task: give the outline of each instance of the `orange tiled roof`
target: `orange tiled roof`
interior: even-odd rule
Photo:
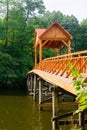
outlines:
[[[38,36],[40,36],[48,29],[35,29],[35,33],[36,32]]]

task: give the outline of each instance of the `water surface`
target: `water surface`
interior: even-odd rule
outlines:
[[[41,112],[38,109],[38,104],[34,102],[32,96],[29,96],[24,93],[26,92],[20,91],[22,92],[15,90],[17,91],[11,91],[5,90],[5,92],[1,92],[0,95],[0,130],[37,130],[35,129],[40,130],[40,128],[44,130],[50,130],[51,128],[51,120],[50,122],[51,116],[51,112],[50,110]]]
[[[38,106],[38,101],[36,102],[33,101],[33,97],[26,94],[25,91],[15,90],[0,90],[0,130],[52,130],[51,125],[51,117],[52,113],[51,106],[43,109],[43,111],[39,111]],[[70,125],[63,125],[59,127],[59,130],[76,130],[74,129],[78,126],[72,124]],[[72,111],[72,105],[71,107],[67,106],[63,106],[59,108],[61,109],[60,110],[61,114],[66,113],[66,111],[71,109]],[[71,118],[70,116],[69,118]]]

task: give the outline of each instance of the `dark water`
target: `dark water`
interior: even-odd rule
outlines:
[[[38,106],[37,103],[34,102],[31,96],[25,95],[25,93],[18,91],[7,91],[7,93],[5,89],[5,93],[3,92],[1,92],[0,97],[0,130],[40,130],[41,127],[41,130],[51,130],[51,121],[50,123],[51,115],[51,111],[45,111],[41,112],[38,110]]]
[[[0,130],[49,130],[53,129],[51,127],[51,115],[52,115],[51,111],[51,107],[47,107],[49,108],[42,110],[44,111],[39,111],[38,107],[38,103],[33,101],[33,100],[32,96],[29,96],[24,93],[26,92],[20,92],[20,89],[18,92],[17,90],[11,91],[3,90],[5,91],[0,90]],[[64,125],[60,127],[59,130],[75,130],[71,128],[75,128],[75,125],[74,127],[71,125],[65,126],[67,125]],[[62,112],[62,107],[61,110]]]

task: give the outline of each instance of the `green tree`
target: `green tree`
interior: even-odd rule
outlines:
[[[87,19],[83,20],[80,24],[80,29],[81,27],[80,34],[80,41],[79,39],[80,43],[78,46],[79,48],[78,49],[79,51],[83,50],[87,50]]]
[[[15,72],[17,72],[17,68],[18,64],[16,62],[9,54],[3,53],[0,52],[0,86],[9,86],[13,85],[18,77],[17,73]]]
[[[42,1],[40,0],[30,1],[32,0],[18,0],[20,1],[14,0],[10,0],[12,1],[8,1],[9,6],[7,7],[10,7],[8,11],[8,22],[7,19],[7,14],[6,12],[2,20],[2,21],[4,25],[4,31],[3,33],[5,36],[3,40],[2,38],[3,42],[1,42],[0,48],[1,56],[4,55],[3,58],[0,59],[4,59],[2,64],[3,68],[5,69],[5,68],[8,64],[5,64],[6,60],[5,59],[7,55],[8,59],[9,67],[6,68],[9,68],[7,74],[7,79],[4,77],[5,75],[4,71],[3,71],[1,76],[6,79],[4,83],[4,84],[8,85],[7,84],[13,85],[13,81],[12,79],[10,83],[7,82],[11,80],[10,79],[9,72],[10,74],[11,72],[13,77],[15,84],[22,84],[24,80],[26,73],[31,69],[32,69],[34,63],[34,59],[31,57],[34,57],[33,49],[34,29],[28,28],[30,26],[30,22],[32,18],[40,15],[41,18],[42,13],[44,10],[45,9]],[[15,63],[17,63],[16,70],[16,80],[14,79],[14,71],[13,73],[12,72],[12,69],[10,69],[10,66],[13,66],[14,68]],[[10,56],[13,61],[14,61],[13,64],[10,64],[9,58]],[[7,4],[4,2],[8,2],[4,0],[3,7],[6,7]],[[6,36],[6,25],[8,25],[7,33],[7,37]],[[2,27],[2,23],[0,21],[0,27]],[[3,81],[2,79],[1,77],[1,81]],[[6,44],[5,45],[5,46],[2,45]],[[7,39],[6,41],[6,37]],[[5,40],[5,44],[4,42]]]
[[[0,19],[0,44],[2,44],[4,40],[4,26],[3,21],[4,20]]]
[[[68,31],[73,37],[72,41],[71,42],[71,51],[73,52],[78,51],[78,47],[80,36],[79,31],[80,33],[80,28],[79,23],[76,17],[72,15],[70,16],[64,16],[63,18],[62,25],[67,31],[68,29]]]

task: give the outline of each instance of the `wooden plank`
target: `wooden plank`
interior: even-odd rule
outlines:
[[[41,104],[46,102],[52,100],[52,97],[50,97],[45,100],[41,101]]]
[[[79,124],[79,120],[77,119],[69,120],[65,119],[67,120],[60,120],[58,121],[59,125],[69,125],[73,123],[74,124]],[[87,124],[87,120],[83,121],[86,123],[84,124]]]
[[[59,116],[54,117],[52,120],[54,121],[55,120],[59,120],[66,117],[73,115],[73,113],[74,111],[70,112],[69,112]]]

